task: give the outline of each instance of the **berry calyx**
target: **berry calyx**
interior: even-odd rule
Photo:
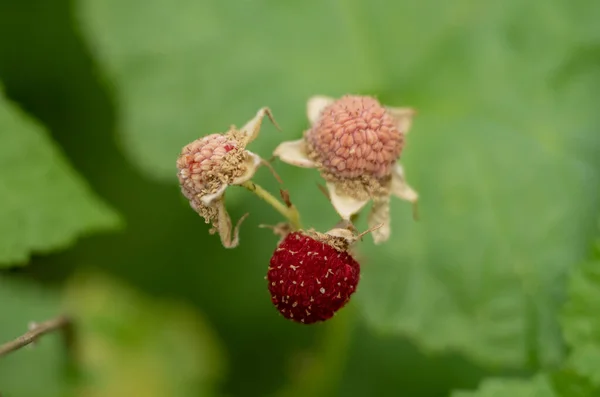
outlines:
[[[273,254],[267,275],[268,285],[272,302],[284,317],[293,321],[308,324],[328,320],[340,309],[346,305],[355,291],[360,277],[360,265],[347,251],[349,244],[348,238],[334,233],[323,234],[313,231],[301,231],[288,234],[281,242]]]

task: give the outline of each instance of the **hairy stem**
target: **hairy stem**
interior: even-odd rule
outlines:
[[[13,340],[4,344],[0,345],[0,357],[8,354],[30,344],[35,342],[39,338],[44,335],[55,331],[59,331],[63,333],[64,339],[68,350],[73,341],[73,330],[71,320],[65,316],[59,316],[59,317],[40,323],[32,325],[29,331]]]
[[[253,193],[266,202],[287,219],[295,230],[298,230],[302,228],[299,212],[294,205],[286,206],[267,191],[260,186],[251,181],[246,181],[240,185]]]

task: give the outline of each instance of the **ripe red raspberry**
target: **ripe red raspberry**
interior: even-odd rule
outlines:
[[[288,234],[281,242],[271,258],[267,278],[272,301],[282,315],[288,319],[306,324],[324,321],[330,318],[347,303],[356,289],[360,276],[360,264],[346,251],[349,244],[346,238],[310,231],[302,231]]]

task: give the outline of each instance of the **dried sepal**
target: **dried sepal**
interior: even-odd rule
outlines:
[[[328,182],[326,185],[329,192],[329,198],[337,213],[344,219],[349,220],[352,215],[357,213],[369,202],[369,198],[364,196],[362,198],[358,198],[348,192],[338,188],[332,182]]]
[[[405,200],[414,204],[418,202],[418,194],[413,188],[409,186],[406,180],[403,167],[398,163],[394,168],[392,176],[391,185],[391,193],[395,196],[401,199]]]
[[[325,108],[326,108],[336,101],[331,97],[318,95],[310,98],[307,103],[307,116],[309,121],[311,125],[317,122]]]
[[[236,248],[239,244],[239,231],[241,224],[249,214],[247,213],[240,218],[233,229],[231,219],[224,204],[224,200],[221,199],[213,203],[217,210],[217,218],[215,223],[213,223],[213,228],[209,231],[211,234],[218,233],[222,244],[226,248]]]
[[[417,112],[414,108],[406,107],[385,107],[388,113],[394,118],[396,122],[397,128],[401,131],[406,135],[410,130],[412,126],[413,119]]]
[[[256,115],[243,126],[239,131],[244,138],[244,146],[258,137],[262,123],[265,116],[268,117],[275,127],[280,130],[281,129],[274,118],[271,110],[267,107],[263,107],[258,111]],[[234,129],[236,127],[231,127]]]
[[[304,139],[294,141],[287,141],[280,144],[274,151],[273,155],[280,158],[283,161],[289,164],[304,168],[316,168],[316,163],[309,158],[306,146]]]
[[[338,247],[344,250],[350,250],[354,245],[357,242],[363,238],[367,234],[375,233],[380,229],[385,226],[383,223],[370,223],[368,229],[360,233],[357,230],[350,220],[342,219],[339,223],[326,233],[327,236],[338,239]]]
[[[274,235],[280,238],[280,241],[285,238],[288,234],[294,231],[294,229],[290,223],[288,222],[281,222],[274,225],[260,224],[259,227],[262,228],[271,229]]]
[[[228,186],[227,184],[222,184],[217,190],[212,193],[205,194],[203,195],[199,195],[199,199],[201,200],[202,204],[206,206],[210,206],[216,201],[222,199],[224,193]]]
[[[390,221],[390,202],[389,197],[383,197],[379,198],[375,198],[370,212],[368,218],[368,225],[370,229],[379,225],[377,229],[372,232],[374,243],[379,244],[388,240],[391,232]]]

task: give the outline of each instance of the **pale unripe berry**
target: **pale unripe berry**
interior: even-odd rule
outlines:
[[[263,118],[267,116],[275,123],[269,107],[260,108],[255,116],[240,128],[232,124],[226,133],[220,134],[215,133],[199,138],[188,144],[183,148],[177,160],[178,178],[182,193],[188,200],[192,208],[211,225],[210,234],[218,233],[225,248],[235,248],[239,242],[239,225],[247,215],[242,216],[234,227],[225,206],[225,192],[230,185],[244,186],[248,184],[263,160],[256,154],[246,149],[246,145],[253,141],[258,135]]]
[[[375,98],[362,96],[345,96],[323,109],[319,119],[306,133],[305,137],[311,157],[319,163],[324,171],[340,179],[352,179],[364,176],[382,178],[390,175],[395,164],[402,151],[404,140],[404,131],[399,131],[397,122]]]
[[[178,175],[183,194],[190,200],[195,200],[196,196],[213,193],[221,186],[245,171],[244,165],[240,158],[244,156],[238,148],[237,142],[228,136],[219,134],[211,134],[194,141],[184,147],[177,161]]]

